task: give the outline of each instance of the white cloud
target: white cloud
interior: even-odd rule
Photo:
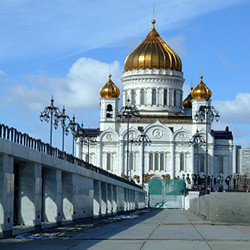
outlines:
[[[214,101],[214,105],[219,111],[221,115],[221,120],[224,121],[231,121],[231,123],[245,123],[249,124],[250,122],[250,93],[238,93],[233,101]]]
[[[90,58],[80,58],[70,67],[68,75],[64,78],[57,78],[49,77],[47,74],[43,73],[39,75],[28,75],[26,78],[30,84],[24,83],[14,84],[8,85],[5,99],[8,103],[22,105],[29,109],[29,110],[38,112],[42,110],[48,103],[49,98],[53,95],[57,104],[64,105],[69,108],[94,109],[98,109],[99,99],[99,89],[108,81],[109,67],[111,65],[112,78],[113,82],[121,89],[121,85],[119,79],[122,72],[119,62],[115,61],[110,65]]]

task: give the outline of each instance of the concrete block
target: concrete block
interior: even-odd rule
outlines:
[[[217,192],[219,193],[212,193],[210,194],[211,198],[210,205],[211,205],[210,214],[210,219],[212,223],[222,222],[225,223],[237,223],[250,224],[250,193],[236,193],[238,192],[232,193],[221,193]]]

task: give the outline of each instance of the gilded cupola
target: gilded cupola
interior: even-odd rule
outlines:
[[[191,86],[191,91],[184,101],[183,100],[182,106],[183,104],[184,109],[192,109],[192,98],[191,93],[193,89]]]
[[[124,70],[127,71],[143,69],[160,69],[182,71],[182,63],[180,58],[164,41],[157,32],[155,28],[155,20],[152,20],[153,27],[145,39],[126,59],[124,65]]]
[[[209,89],[203,81],[203,77],[201,74],[201,79],[200,81],[194,89],[192,90],[191,95],[192,99],[204,99],[209,100],[212,94],[211,90]]]
[[[120,90],[119,89],[114,83],[111,79],[112,74],[109,74],[109,79],[107,83],[101,88],[100,93],[101,97],[104,98],[118,98],[120,94]]]

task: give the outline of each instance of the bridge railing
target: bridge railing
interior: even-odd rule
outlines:
[[[117,180],[134,186],[138,188],[142,187],[121,177],[113,174],[103,169],[99,168],[76,157],[72,155],[62,151],[57,148],[51,146],[47,143],[42,142],[40,139],[36,139],[28,135],[29,134],[19,132],[16,128],[10,127],[10,128],[4,124],[0,124],[0,138],[10,141],[39,152],[45,154],[52,156],[56,158],[64,160],[68,162],[87,169],[95,172],[109,177]]]

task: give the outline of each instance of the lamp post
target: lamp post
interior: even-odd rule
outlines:
[[[59,115],[55,115],[55,119],[59,120],[61,122],[62,130],[62,152],[64,152],[64,135],[66,135],[67,136],[69,132],[67,127],[66,124],[66,120],[67,120],[71,121],[70,120],[69,116],[65,114],[65,108],[64,105],[62,111]]]
[[[229,192],[230,178],[230,176],[227,176],[226,179],[226,183],[228,186],[228,190],[227,191]]]
[[[80,126],[75,120],[75,116],[74,114],[72,120],[70,120],[69,125],[68,125],[71,131],[73,139],[72,148],[72,154],[74,157],[74,151],[75,141],[75,137],[80,127]]]
[[[196,132],[194,135],[193,135],[190,141],[190,142],[192,145],[196,145],[197,151],[197,182],[198,192],[199,190],[199,183],[198,183],[199,169],[198,163],[199,157],[198,159],[199,147],[197,146],[201,145],[205,145],[205,141],[203,136],[199,133],[198,128]],[[194,171],[195,173],[195,170]]]
[[[127,158],[126,175],[127,179],[128,178],[129,170],[129,128],[130,120],[133,121],[139,121],[140,119],[140,113],[136,106],[131,106],[130,103],[130,99],[127,99],[127,105],[122,107],[120,111],[120,114],[118,115],[121,121],[123,121],[127,120],[127,150],[126,148]]]
[[[210,179],[210,190],[212,193],[213,186],[213,182],[214,181],[213,177],[214,179],[213,174],[211,174]]]
[[[142,156],[141,154],[142,160],[142,187],[144,187],[144,180],[145,164],[145,146],[150,144],[151,142],[150,138],[146,135],[145,135],[143,131],[142,132],[135,140],[131,140],[133,141],[131,142],[142,146]]]
[[[59,109],[59,108],[54,106],[54,100],[52,95],[50,106],[45,107],[43,111],[41,112],[40,117],[41,122],[44,121],[49,122],[50,120],[50,146],[52,146],[52,137],[53,123],[54,121],[54,127],[56,130],[58,126],[58,122],[57,118],[61,113]]]
[[[220,117],[219,113],[215,109],[213,106],[207,105],[201,105],[199,108],[198,112],[196,113],[194,117],[196,121],[201,121],[201,122],[205,121],[206,129],[206,141],[205,139],[206,145],[206,167],[205,171],[206,175],[205,189],[207,190],[208,182],[207,184],[208,168],[208,124],[209,122],[212,123],[215,117],[216,122],[217,121],[218,121]]]
[[[219,192],[220,186],[221,176],[219,174],[217,178],[218,184],[218,190]]]
[[[243,177],[243,188],[244,192],[246,192],[247,184],[246,183],[247,179],[247,175],[245,174]]]
[[[83,137],[82,141],[81,141],[83,145],[86,145],[87,147],[87,153],[88,151],[87,156],[87,161],[89,164],[90,154],[90,145],[94,145],[96,144],[96,140],[91,138],[92,137],[86,136],[88,137]]]
[[[236,174],[237,188],[237,193],[239,190],[239,174]]]

